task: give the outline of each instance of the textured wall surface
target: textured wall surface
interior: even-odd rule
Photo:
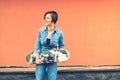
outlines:
[[[41,28],[44,26],[44,22],[43,17],[44,13],[49,10],[54,10],[58,12],[59,18],[57,24],[56,22],[56,26],[62,30],[64,34],[65,40],[65,48],[69,50],[70,54],[70,59],[65,63],[61,63],[58,65],[63,66],[68,66],[73,65],[71,66],[82,65],[90,65],[94,66],[99,65],[119,65],[120,63],[120,0],[68,0],[37,0],[0,0],[0,56],[0,66],[9,66],[7,65],[14,66],[27,66],[25,60],[26,54],[34,50],[34,47],[39,28]]]

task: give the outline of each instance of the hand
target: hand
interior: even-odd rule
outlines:
[[[41,62],[42,61],[38,58],[37,60],[36,58],[36,64],[40,64]]]
[[[58,62],[58,60],[54,60],[54,62]]]
[[[36,55],[36,64],[40,64],[41,62],[40,57],[39,59],[40,54],[38,53],[36,53],[35,57]]]

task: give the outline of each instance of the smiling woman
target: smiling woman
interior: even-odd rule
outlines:
[[[42,53],[49,50],[53,50],[57,49],[57,45],[60,45],[58,46],[60,50],[61,49],[64,49],[64,43],[63,32],[62,34],[61,30],[58,29],[55,24],[57,22],[58,16],[57,12],[53,11],[49,11],[47,12],[46,12],[44,16],[45,26],[39,30],[39,31],[36,42],[35,46],[35,50],[34,51],[36,54],[35,53],[36,57],[36,80],[44,80],[45,75],[46,71],[48,75],[48,80],[56,80],[57,72],[57,68],[58,64],[57,62],[49,63],[45,63],[41,64],[41,58],[39,57],[41,54]],[[57,34],[57,38],[56,36]]]

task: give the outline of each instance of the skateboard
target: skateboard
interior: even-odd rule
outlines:
[[[40,57],[39,57],[41,61],[41,64],[48,63],[60,62],[64,62],[68,60],[70,56],[69,52],[67,52],[69,51],[65,49],[63,50],[53,50],[45,51],[41,53],[40,52]],[[35,54],[37,54],[33,51],[29,53],[26,55],[26,62],[29,64],[36,64],[35,60],[36,62]]]

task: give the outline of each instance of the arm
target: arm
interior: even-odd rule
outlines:
[[[62,32],[61,32],[59,40],[59,49],[64,49],[64,37]]]
[[[41,38],[40,33],[39,31],[37,38],[34,50],[36,59],[36,63],[39,64],[41,63],[41,61],[39,57],[40,56],[41,48]]]
[[[34,49],[35,53],[40,53],[41,51],[41,38],[40,31],[39,31],[36,41],[35,48]]]

